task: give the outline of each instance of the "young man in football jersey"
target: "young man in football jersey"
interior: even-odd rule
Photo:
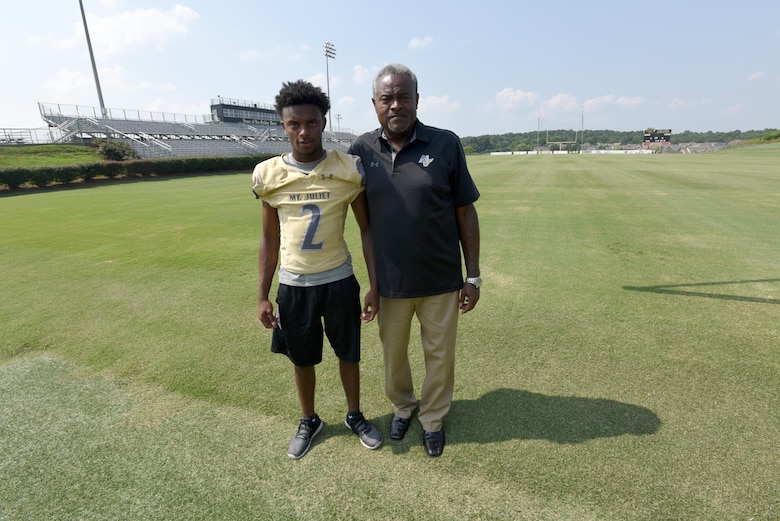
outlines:
[[[322,359],[324,332],[339,360],[340,376],[347,400],[348,410],[345,423],[368,449],[377,449],[382,443],[381,433],[361,414],[359,374],[361,321],[370,322],[377,312],[379,301],[363,176],[359,159],[337,150],[325,151],[321,140],[331,102],[322,90],[305,81],[284,83],[275,100],[275,107],[293,149],[290,153],[261,162],[255,167],[252,178],[254,195],[262,200],[262,236],[259,248],[259,319],[266,328],[272,328],[272,351],[287,355],[293,364],[298,395],[303,415],[298,430],[288,446],[288,456],[295,459],[303,457],[311,446],[313,438],[322,430],[323,423],[315,411],[315,367]],[[370,285],[361,311],[358,285],[343,232],[349,205],[359,226]],[[276,314],[268,293],[279,263],[279,284]]]

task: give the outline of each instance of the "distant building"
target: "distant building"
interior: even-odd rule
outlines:
[[[211,100],[211,112],[213,120],[228,123],[238,123],[272,125],[281,125],[281,118],[276,112],[273,106],[266,104],[256,102],[226,98],[220,97]]]

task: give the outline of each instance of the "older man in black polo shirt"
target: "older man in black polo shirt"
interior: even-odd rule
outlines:
[[[361,156],[366,174],[366,188],[375,254],[376,269],[381,297],[378,315],[379,331],[384,353],[386,393],[393,405],[391,440],[403,439],[418,406],[408,355],[412,317],[416,315],[420,323],[426,371],[420,394],[418,419],[423,427],[423,443],[429,457],[441,456],[445,442],[443,419],[451,408],[454,386],[454,365],[458,312],[465,313],[474,308],[480,295],[479,245],[480,241],[477,213],[473,203],[478,199],[479,193],[470,175],[459,138],[452,132],[427,126],[417,120],[416,113],[419,98],[416,75],[405,66],[394,64],[384,67],[376,76],[372,101],[381,127],[358,138],[348,152]],[[464,283],[461,259],[461,249],[465,263],[466,278]]]

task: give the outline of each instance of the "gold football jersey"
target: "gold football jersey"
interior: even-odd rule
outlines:
[[[286,163],[282,155],[265,161],[255,167],[252,178],[254,193],[278,211],[281,237],[280,264],[283,269],[295,273],[303,274],[320,273],[340,266],[348,260],[349,254],[343,235],[347,211],[351,203],[364,188],[364,182],[357,165],[358,158],[339,151],[329,150],[326,158],[307,173]]]

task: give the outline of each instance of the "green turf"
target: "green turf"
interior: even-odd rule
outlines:
[[[80,163],[89,163],[103,161],[103,157],[97,154],[96,148],[82,145],[33,145],[29,146],[10,146],[0,147],[0,168],[21,167],[34,167],[64,165]]]
[[[399,519],[568,520],[777,519],[780,514],[780,395],[780,233],[780,149],[769,146],[713,155],[474,157],[468,159],[483,197],[477,203],[481,226],[483,292],[478,308],[461,319],[455,403],[446,423],[448,444],[440,460],[425,457],[416,422],[405,439],[368,452],[342,424],[345,405],[332,354],[319,367],[317,410],[328,425],[309,454],[299,462],[287,459],[285,450],[300,417],[289,362],[268,350],[269,334],[256,320],[256,251],[260,230],[260,204],[251,197],[248,174],[156,180],[0,195],[0,268],[3,274],[0,309],[0,519]],[[391,412],[382,391],[381,353],[374,323],[363,327],[363,410],[387,434]],[[365,281],[354,222],[347,230],[361,281]],[[415,374],[423,372],[418,344],[412,348]]]

